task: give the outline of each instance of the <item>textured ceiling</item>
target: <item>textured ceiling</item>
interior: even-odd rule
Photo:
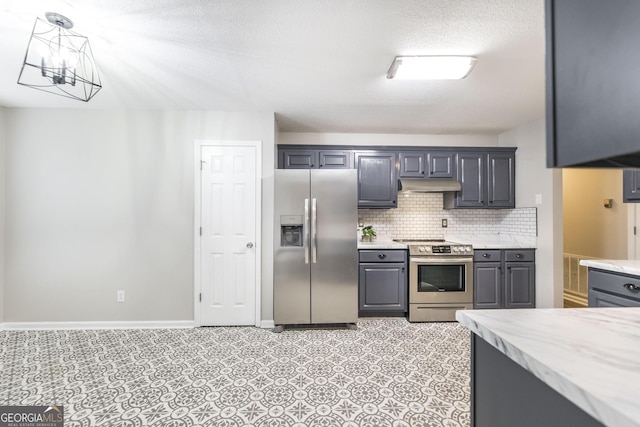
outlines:
[[[544,115],[544,0],[110,0],[2,0],[0,30],[3,41],[0,47],[0,107],[174,109],[275,112],[281,131],[388,133],[494,133],[515,127]],[[104,89],[87,104],[16,85],[18,75],[35,18],[48,11],[59,12],[74,21],[76,32],[88,36],[100,71]],[[455,81],[387,81],[385,74],[395,55],[430,55],[435,54],[475,55],[479,61],[467,79]]]

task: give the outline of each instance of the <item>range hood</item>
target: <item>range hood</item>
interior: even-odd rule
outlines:
[[[461,184],[459,181],[451,179],[420,179],[422,178],[410,179],[404,178],[400,180],[400,186],[399,190],[405,192],[419,192],[423,193],[438,192],[455,192],[461,190]]]

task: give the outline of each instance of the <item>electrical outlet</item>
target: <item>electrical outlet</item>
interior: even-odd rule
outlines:
[[[124,303],[125,301],[125,291],[123,290],[118,290],[117,293],[117,297],[116,301],[119,303]]]
[[[442,226],[443,228],[447,228],[448,226],[448,220],[446,219],[442,219]]]

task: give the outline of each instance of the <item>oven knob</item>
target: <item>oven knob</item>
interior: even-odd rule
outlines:
[[[466,246],[465,249],[467,252],[471,253],[472,251],[472,247],[470,246]]]
[[[425,252],[425,247],[422,246],[418,248],[419,252]]]
[[[428,245],[427,247],[423,247],[424,251],[427,252],[431,251],[431,249]]]
[[[459,247],[455,246],[454,245],[453,250],[454,252],[458,252],[460,249]]]

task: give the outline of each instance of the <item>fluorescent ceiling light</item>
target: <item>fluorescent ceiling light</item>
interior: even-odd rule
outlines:
[[[470,73],[476,62],[476,58],[469,56],[396,56],[387,74],[387,79],[460,79],[464,78]]]

